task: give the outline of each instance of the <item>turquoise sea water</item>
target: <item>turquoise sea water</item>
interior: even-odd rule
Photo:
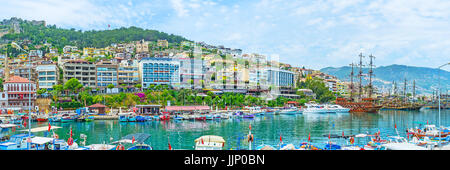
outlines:
[[[395,110],[381,111],[377,114],[365,113],[300,114],[296,115],[278,115],[262,116],[251,119],[237,119],[201,121],[191,121],[187,120],[179,121],[122,122],[115,120],[99,120],[88,122],[52,123],[53,126],[61,126],[62,128],[54,130],[60,138],[67,139],[70,133],[70,126],[73,130],[74,137],[80,145],[80,134],[87,135],[86,144],[108,143],[115,141],[128,134],[135,133],[149,133],[151,136],[147,143],[157,150],[164,150],[168,149],[168,140],[174,149],[193,149],[195,139],[204,135],[216,135],[224,137],[226,141],[225,149],[248,149],[248,142],[244,139],[249,130],[249,125],[251,122],[252,132],[255,138],[253,148],[261,144],[269,144],[275,147],[280,141],[280,135],[284,143],[292,143],[296,145],[302,142],[307,142],[309,132],[314,143],[323,143],[328,141],[328,134],[333,134],[342,135],[342,131],[346,135],[353,135],[363,133],[374,133],[380,130],[382,136],[391,135],[396,135],[395,124],[401,136],[406,136],[405,128],[415,127],[419,126],[418,122],[434,124],[438,125],[438,110],[424,109],[420,111],[393,111]],[[441,124],[444,126],[450,126],[450,110],[441,110]],[[32,123],[32,128],[44,126],[48,126],[47,122],[41,123]],[[365,144],[367,139],[356,139],[355,143]],[[346,143],[345,139],[332,139],[332,141],[339,143]],[[34,133],[39,136],[45,136],[44,132]],[[13,133],[24,133],[17,131]]]

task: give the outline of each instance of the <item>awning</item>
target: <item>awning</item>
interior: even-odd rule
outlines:
[[[35,133],[34,132],[48,131],[48,126],[42,126],[44,127],[33,128],[32,127],[31,132]],[[54,126],[52,125],[50,129],[57,129],[62,127]],[[19,130],[22,131],[28,131],[28,129],[23,129],[25,130]]]
[[[225,139],[224,141],[223,137],[219,136],[211,135],[208,135],[200,137],[195,140],[196,143],[203,139],[204,142],[210,142],[221,143],[225,143]]]
[[[54,140],[54,138],[42,137],[33,137],[35,138],[31,138],[31,143],[36,144],[43,145],[41,144],[50,143]]]
[[[106,106],[98,103],[90,106],[87,107],[92,108],[106,108]]]
[[[18,126],[19,125],[11,124],[0,124],[0,128],[9,128]]]

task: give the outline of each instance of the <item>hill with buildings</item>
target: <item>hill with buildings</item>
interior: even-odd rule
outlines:
[[[3,30],[2,37],[3,41],[8,41],[26,40],[33,45],[37,45],[47,43],[49,43],[56,47],[61,49],[67,45],[77,46],[79,48],[90,47],[103,48],[114,43],[128,42],[142,40],[149,41],[166,40],[170,43],[179,43],[188,40],[183,37],[154,30],[143,29],[136,27],[123,28],[108,30],[96,30],[84,31],[72,29],[57,28],[55,25],[45,25],[45,21],[29,21],[18,18],[11,18],[0,21],[0,29]],[[8,34],[4,32],[8,30]]]
[[[413,80],[415,80],[416,90],[416,94],[432,94],[434,89],[438,89],[438,80],[440,77],[440,83],[444,93],[445,92],[445,88],[450,89],[450,72],[443,70],[439,70],[435,68],[419,67],[410,66],[402,65],[392,65],[388,66],[384,66],[378,67],[374,69],[375,78],[374,79],[374,83],[375,87],[379,89],[380,92],[384,91],[386,92],[393,89],[393,83],[394,81],[397,85],[398,92],[403,91],[405,78],[407,82],[407,92],[412,93],[413,84]],[[320,71],[331,75],[335,76],[341,80],[346,81],[350,81],[351,67],[347,66],[335,68],[336,67],[329,67],[321,69]],[[364,77],[363,83],[365,86],[368,82],[368,77]],[[368,74],[368,68],[363,68],[363,74]],[[354,68],[355,75],[357,75],[359,70],[358,68]],[[356,76],[353,81],[358,82],[359,79]]]

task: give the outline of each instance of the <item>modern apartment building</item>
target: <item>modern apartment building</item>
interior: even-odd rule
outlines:
[[[138,60],[122,60],[122,62],[120,62],[118,69],[118,81],[119,85],[125,84],[127,88],[128,87],[135,87],[135,85],[140,84],[139,71],[139,65],[137,61]]]
[[[205,75],[206,71],[206,68],[205,61],[200,59],[180,58],[178,58],[173,60],[180,62],[180,84],[179,88],[188,88],[201,89],[202,87],[202,79],[203,81],[203,85],[206,86],[206,79],[207,79]]]
[[[50,64],[52,65],[38,65],[36,68],[36,72],[38,79],[38,85],[39,89],[42,89],[53,90],[53,85],[56,85],[59,76],[59,72],[57,66],[54,64]]]
[[[30,66],[16,66],[13,71],[14,75],[17,76],[24,78],[30,79],[30,74],[31,76],[31,81],[35,81],[36,79],[35,71],[36,67],[35,66],[31,66],[31,75],[30,72]]]
[[[141,74],[141,82],[143,88],[147,88],[151,85],[168,85],[174,87],[179,86],[180,82],[180,63],[169,58],[143,58],[139,64],[139,70]]]
[[[97,88],[99,88],[101,92],[107,92],[107,86],[111,84],[113,84],[116,89],[118,86],[118,64],[114,63],[110,61],[102,61],[96,64],[96,84]]]
[[[65,62],[63,65],[63,82],[65,83],[72,78],[75,78],[79,80],[81,84],[85,87],[96,88],[96,67],[94,63],[88,61],[82,60],[72,60]]]
[[[292,87],[295,85],[294,82],[294,73],[290,71],[276,68],[266,68],[267,81],[268,85],[273,85],[279,87]]]

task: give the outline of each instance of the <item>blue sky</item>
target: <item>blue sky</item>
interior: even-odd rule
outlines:
[[[243,49],[245,53],[257,53],[273,56],[279,56],[280,61],[294,65],[317,69],[329,66],[338,67],[347,65],[358,60],[358,55],[361,51],[366,55],[372,54],[377,57],[375,62],[377,66],[384,66],[394,64],[401,64],[428,67],[437,67],[450,61],[450,1],[446,0],[335,0],[307,0],[303,1],[285,0],[131,0],[78,0],[74,1],[54,0],[22,0],[18,1],[0,0],[0,19],[6,19],[14,16],[29,20],[46,20],[48,24],[55,24],[59,27],[86,30],[97,29],[107,29],[108,23],[113,28],[135,26],[150,29],[154,29],[183,36],[193,41],[203,41],[210,44]],[[450,70],[448,65],[445,70]]]

